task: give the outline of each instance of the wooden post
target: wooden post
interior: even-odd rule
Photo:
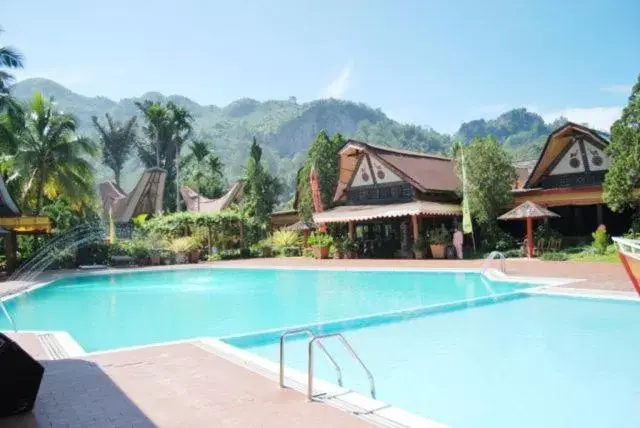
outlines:
[[[350,240],[354,240],[355,238],[355,225],[354,221],[349,221],[348,224],[348,236]]]
[[[418,219],[417,215],[412,215],[411,217],[412,221],[412,225],[413,237],[414,242],[417,242],[419,237],[419,226]]]
[[[17,267],[17,236],[15,231],[9,231],[9,233],[5,235],[4,239],[6,262],[7,273],[12,273]]]
[[[596,208],[597,208],[597,227],[603,224],[604,224],[603,215],[603,205],[601,204],[597,204]]]
[[[527,239],[527,254],[529,258],[533,258],[533,219],[529,217],[527,219],[526,217]]]

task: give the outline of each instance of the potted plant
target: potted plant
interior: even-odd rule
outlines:
[[[313,249],[314,255],[316,259],[328,259],[330,247],[334,241],[331,236],[321,232],[315,232],[310,235],[308,239],[308,243]]]
[[[338,238],[334,240],[334,243],[331,248],[332,248],[333,258],[336,259],[342,259],[344,255],[344,240]]]
[[[416,259],[424,259],[425,257],[426,246],[426,242],[424,238],[420,236],[414,242],[412,247],[414,255]]]
[[[433,258],[438,259],[444,259],[446,252],[446,246],[450,239],[448,231],[444,225],[440,226],[442,227],[437,227],[430,230],[428,234],[428,240],[430,248]]]
[[[343,241],[343,253],[345,258],[348,259],[353,259],[357,258],[357,253],[358,247],[357,243],[354,239],[348,238]]]
[[[193,238],[189,237],[181,237],[173,240],[169,248],[175,253],[176,257],[176,263],[181,264],[188,263],[190,254],[194,251],[197,251],[198,247],[197,243]]]

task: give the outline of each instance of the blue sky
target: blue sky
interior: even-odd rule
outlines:
[[[180,1],[114,0],[103,2],[80,0],[30,0],[5,3],[0,24],[4,29],[0,42],[18,47],[26,55],[26,67],[17,77],[48,77],[83,95],[103,95],[113,99],[140,95],[148,91],[183,94],[202,104],[224,105],[238,98],[283,99],[294,95],[301,101],[331,97],[360,101],[378,107],[397,120],[431,126],[441,132],[454,132],[461,122],[481,117],[492,118],[510,108],[527,107],[549,120],[560,114],[606,129],[619,114],[640,71],[640,1],[570,0],[411,1],[365,0]]]

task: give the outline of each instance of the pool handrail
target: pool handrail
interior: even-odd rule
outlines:
[[[334,337],[338,338],[349,353],[360,365],[366,373],[369,380],[371,397],[376,400],[375,381],[373,375],[359,356],[343,335],[340,333],[332,333],[315,336],[309,341],[308,348],[308,392],[307,397],[309,401],[313,401],[313,390],[314,348],[314,344],[322,345],[322,340]]]
[[[297,328],[293,329],[287,330],[280,335],[280,350],[279,373],[279,382],[281,388],[285,388],[285,354],[284,350],[285,338],[290,335],[305,333],[313,338],[317,337],[309,328]],[[342,387],[343,383],[341,369],[335,360],[320,342],[319,346],[336,370],[338,386]]]
[[[507,272],[505,267],[506,263],[506,259],[503,253],[499,251],[492,251],[486,259],[482,266],[481,271],[482,274],[486,276],[486,272],[489,267],[490,262],[496,258],[498,255],[500,259],[500,269],[503,274]]]
[[[12,317],[10,315],[3,301],[1,299],[0,301],[0,307],[2,311],[8,320],[11,327],[13,331],[17,333],[17,328]]]

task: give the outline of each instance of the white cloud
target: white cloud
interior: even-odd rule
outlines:
[[[573,122],[581,124],[586,123],[591,127],[600,130],[608,131],[615,120],[621,117],[622,107],[569,107],[561,109],[547,110],[542,110],[535,107],[529,107],[529,111],[534,111],[541,115],[546,122],[551,122],[561,116],[562,116]]]
[[[629,85],[619,84],[617,85],[613,85],[605,86],[600,88],[601,91],[606,92],[618,94],[630,94],[632,89],[632,85]]]
[[[339,99],[343,97],[347,91],[350,84],[353,66],[353,62],[349,62],[343,69],[339,75],[333,80],[328,84],[325,90],[325,98],[334,98]]]

